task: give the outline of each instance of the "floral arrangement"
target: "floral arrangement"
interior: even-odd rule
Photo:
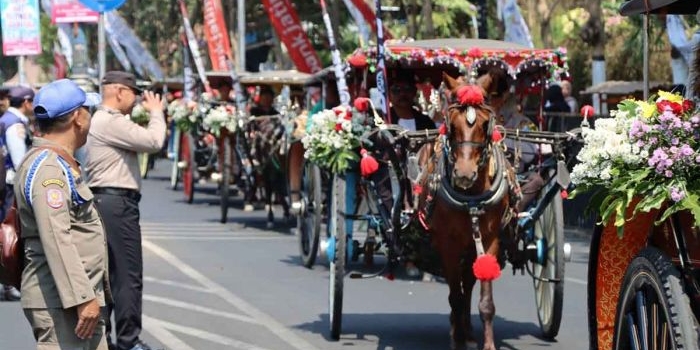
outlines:
[[[136,104],[132,110],[131,114],[129,115],[129,119],[135,123],[141,125],[147,125],[150,119],[150,114],[145,108],[142,104],[138,103],[140,104]]]
[[[700,115],[693,102],[676,94],[660,91],[658,96],[646,101],[625,100],[620,103],[617,110],[611,112],[611,118],[596,119],[594,129],[584,128],[582,134],[585,144],[577,157],[581,162],[574,167],[571,176],[572,181],[577,187],[573,194],[591,190],[597,191],[589,205],[599,210],[603,222],[608,222],[614,216],[618,234],[623,235],[622,227],[627,219],[624,211],[638,198],[632,217],[639,212],[647,212],[653,209],[663,209],[656,224],[661,223],[673,213],[688,209],[694,216],[696,223],[700,223]]]
[[[346,106],[340,106],[328,110],[324,110],[309,117],[307,123],[312,123],[301,140],[305,149],[305,158],[334,173],[342,173],[348,170],[352,164],[360,159],[358,151],[361,146],[361,135],[371,128],[367,125],[366,108],[364,111]]]
[[[216,136],[220,136],[221,130],[226,129],[232,132],[236,130],[237,124],[237,120],[235,110],[232,106],[220,105],[209,109],[207,113],[204,116],[202,123],[205,129],[208,130]]]
[[[196,108],[196,103],[191,102],[186,104],[183,100],[174,100],[170,102],[167,108],[168,115],[170,116],[175,123],[178,129],[182,131],[188,131],[196,125],[198,117],[197,113],[193,113]]]

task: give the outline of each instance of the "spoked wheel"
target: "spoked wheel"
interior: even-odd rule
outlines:
[[[534,286],[538,318],[544,338],[553,339],[557,336],[560,327],[562,315],[564,280],[565,273],[563,212],[561,196],[556,193],[534,225],[535,241],[537,245],[538,259],[533,264]],[[542,195],[548,189],[544,187]]]
[[[139,165],[140,175],[142,179],[146,179],[147,177],[148,172],[149,168],[149,154],[147,153],[138,153],[137,156]]]
[[[317,255],[321,230],[322,212],[322,190],[320,169],[315,165],[307,161],[303,167],[302,180],[302,184],[300,194],[302,206],[301,211],[297,217],[297,231],[299,235],[300,249],[301,258],[304,266],[310,268],[314,265]]]
[[[181,136],[182,134],[178,128],[175,128],[174,133],[170,136],[174,138],[173,145],[173,159],[170,178],[170,184],[172,190],[176,190],[181,174],[179,161],[182,160],[179,153],[182,140]]]
[[[651,247],[643,250],[632,261],[628,267],[622,285],[616,315],[613,349],[620,350],[625,349],[699,349],[698,344],[697,322],[691,309],[689,299],[684,292],[679,271],[672,263],[670,259],[656,248]]]
[[[340,175],[334,175],[332,186],[330,216],[329,221],[331,237],[329,245],[334,254],[329,254],[330,267],[329,290],[329,303],[330,335],[331,339],[338,340],[341,332],[343,292],[343,283],[345,274],[346,252],[346,245],[347,241],[346,232],[345,217],[339,213],[346,211],[346,203],[345,199],[346,189],[345,179]]]
[[[220,185],[220,200],[221,214],[220,223],[226,223],[229,204],[230,186],[232,171],[231,159],[232,157],[232,149],[228,138],[224,138],[222,144],[222,161]]]
[[[194,194],[194,174],[196,166],[194,152],[195,148],[194,137],[189,133],[181,133],[180,158],[184,165],[181,170],[183,185],[183,189],[187,203],[192,203]]]

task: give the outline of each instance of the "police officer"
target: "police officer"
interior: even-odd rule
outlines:
[[[105,324],[100,311],[110,297],[107,276],[107,256],[104,231],[99,215],[93,203],[93,196],[86,184],[81,181],[79,167],[71,154],[85,143],[90,125],[89,106],[98,104],[100,97],[96,94],[88,95],[70,80],[63,79],[48,84],[39,91],[35,100],[35,112],[38,126],[43,135],[34,139],[32,147],[18,168],[14,187],[17,194],[17,205],[22,228],[25,257],[22,275],[22,306],[37,343],[37,349],[107,349],[104,333]]]
[[[0,208],[0,220],[5,218],[6,214],[14,200],[13,182],[16,168],[18,167],[31,143],[31,134],[29,131],[30,118],[33,114],[33,107],[34,91],[28,87],[20,86],[16,86],[9,89],[7,93],[7,98],[9,106],[0,118],[0,123],[4,124],[4,131],[2,134],[1,143],[2,151],[5,155],[4,169],[5,183],[5,188],[0,189],[1,197],[3,202]],[[15,301],[20,300],[20,293],[16,288],[9,286],[4,286],[0,291],[0,300]]]
[[[115,299],[113,304],[108,306],[108,315],[114,310],[117,334],[116,348],[122,350],[152,349],[139,339],[142,327],[142,306],[143,270],[139,206],[141,181],[137,152],[155,153],[159,151],[164,143],[166,127],[163,110],[163,103],[160,96],[148,91],[143,94],[143,105],[150,114],[150,120],[145,129],[124,116],[130,113],[141,93],[132,74],[118,71],[111,71],[106,73],[102,81],[103,89],[103,101],[94,114],[86,148],[86,163],[87,181],[95,196],[98,209],[105,224],[110,264],[110,282]],[[111,327],[108,322],[108,340]]]

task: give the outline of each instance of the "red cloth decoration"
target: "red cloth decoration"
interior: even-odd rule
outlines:
[[[594,115],[595,111],[593,106],[589,105],[584,105],[580,110],[581,117],[588,118]]]
[[[562,189],[560,193],[562,199],[568,199],[568,191],[566,189]]]
[[[501,273],[501,269],[496,257],[490,254],[484,254],[477,257],[472,267],[473,269],[474,276],[481,281],[491,281],[499,278]]]
[[[492,135],[492,142],[496,143],[500,142],[503,138],[503,137],[498,128],[494,128]]]
[[[469,49],[467,55],[472,58],[481,58],[483,55],[482,51],[477,47],[473,47]]]
[[[378,170],[379,166],[377,160],[364,149],[361,149],[360,154],[361,152],[362,158],[360,164],[361,175],[364,177],[367,177],[374,173]]]
[[[359,112],[363,112],[363,113],[368,111],[370,106],[370,99],[366,97],[359,97],[354,100],[354,106]]]
[[[460,104],[465,105],[472,105],[470,106],[481,105],[484,101],[484,96],[481,88],[477,86],[473,85],[466,85],[461,87],[457,91],[457,97]]]
[[[446,135],[447,131],[446,124],[444,123],[442,123],[439,128],[438,130],[440,135]]]
[[[367,65],[367,57],[363,54],[360,54],[362,53],[351,56],[348,60],[351,66],[358,68],[365,68]]]

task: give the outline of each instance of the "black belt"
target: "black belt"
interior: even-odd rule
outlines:
[[[111,187],[90,187],[91,191],[95,194],[102,194],[120,196],[129,198],[138,202],[141,198],[141,194],[137,191],[132,189],[119,188]]]

